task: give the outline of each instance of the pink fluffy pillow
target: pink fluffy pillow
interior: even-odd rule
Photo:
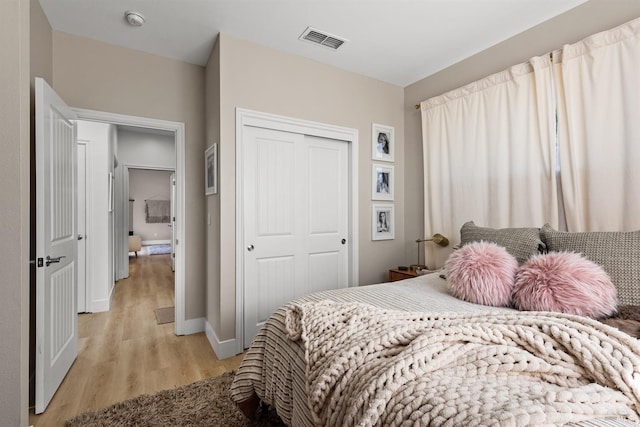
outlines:
[[[615,312],[617,307],[617,294],[616,289],[607,273],[598,265],[577,253],[567,252],[551,252],[534,256],[520,267],[516,274],[515,286],[513,292],[513,300],[516,307],[522,310],[560,312],[596,318],[608,316]]]
[[[460,299],[474,303],[492,306],[508,306],[511,302],[511,296],[514,284],[515,273],[518,267],[518,262],[514,256],[508,253],[506,249],[494,243],[486,242],[474,242],[465,245],[450,255],[445,265],[447,281],[454,296]]]

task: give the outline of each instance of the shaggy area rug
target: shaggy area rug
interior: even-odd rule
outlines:
[[[184,386],[170,390],[163,391],[153,395],[143,395],[126,401],[120,402],[98,411],[84,413],[66,422],[65,427],[102,427],[111,426],[128,427],[191,426],[195,427],[228,426],[232,427],[239,426],[279,427],[285,426],[273,410],[267,411],[259,416],[257,422],[251,423],[241,413],[229,397],[229,388],[235,372],[228,372],[220,376],[203,380]]]

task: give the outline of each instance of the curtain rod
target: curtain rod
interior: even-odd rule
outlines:
[[[550,51],[548,54],[551,61],[553,64],[554,55],[554,51]],[[420,109],[421,107],[421,105],[419,104],[415,104],[414,107],[416,109]]]

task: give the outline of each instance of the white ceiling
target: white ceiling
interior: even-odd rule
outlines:
[[[240,38],[404,87],[585,2],[587,0],[39,0],[53,29],[204,66],[218,33],[224,32]],[[298,40],[307,25],[345,38],[350,41],[335,51]],[[144,27],[130,27],[125,21],[123,13],[128,10],[139,11],[146,19]]]

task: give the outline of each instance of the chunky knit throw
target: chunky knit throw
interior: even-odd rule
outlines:
[[[420,425],[429,426],[492,426],[558,425],[606,416],[618,416],[638,421],[640,407],[640,348],[638,341],[619,331],[593,320],[576,316],[538,312],[446,313],[415,313],[381,309],[362,304],[322,301],[290,305],[287,310],[285,322],[288,336],[293,340],[302,340],[305,346],[308,403],[316,424],[326,426]]]

